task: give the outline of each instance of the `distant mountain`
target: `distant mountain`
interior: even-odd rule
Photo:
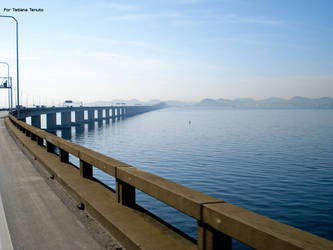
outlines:
[[[216,106],[222,104],[217,100],[215,100],[208,98],[204,99],[199,103],[199,105],[204,106]]]
[[[151,99],[153,100],[150,100],[144,104],[148,105],[155,105],[161,103],[161,101],[156,99]]]
[[[167,102],[166,100],[166,104],[170,107],[178,107],[191,106],[197,103],[193,102],[186,102],[174,100],[168,100]]]
[[[138,105],[142,105],[146,104],[146,103],[136,99],[125,100],[121,99],[114,99],[116,100],[108,101],[97,101],[95,102],[87,103],[84,105],[91,106],[112,106],[122,104],[130,106]],[[150,103],[149,105],[151,105]]]
[[[199,106],[211,106],[227,108],[262,109],[293,109],[291,108],[306,109],[310,108],[319,109],[333,109],[333,98],[329,97],[315,98],[309,98],[296,96],[290,99],[284,99],[276,97],[273,97],[261,100],[257,100],[250,98],[239,98],[231,100],[221,98],[217,99],[206,98],[198,102],[185,102],[174,100],[169,100],[164,102],[164,104],[170,107]],[[147,102],[145,102],[135,99],[126,100],[120,99],[109,101],[98,101],[84,104],[90,106],[106,106],[117,105],[122,104],[131,106],[138,105],[155,105],[161,103],[162,101],[155,99],[150,100]]]
[[[245,108],[261,108],[274,109],[281,108],[285,109],[296,108],[310,108],[333,109],[333,98],[328,97],[318,98],[309,98],[296,96],[290,99],[285,99],[274,97],[262,100],[256,100],[249,98],[240,98],[232,100],[223,99],[221,98],[216,100],[208,98],[202,100],[196,105],[203,106],[217,106],[222,107]]]

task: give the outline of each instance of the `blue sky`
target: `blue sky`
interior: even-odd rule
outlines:
[[[208,1],[200,0],[111,1],[11,1],[3,0],[0,5],[0,15],[14,15],[19,21],[20,51],[20,77],[23,105],[40,102],[56,104],[66,99],[71,99],[85,102],[98,100],[127,99],[135,98],[143,100],[150,99],[196,101],[206,98],[250,98],[261,99],[275,96],[287,98],[297,95],[311,97],[333,96],[333,1],[321,1],[300,0],[286,1],[232,0]],[[0,61],[8,61],[11,66],[11,73],[15,79],[15,35],[14,24],[10,19],[0,18]],[[44,12],[5,12],[3,8],[43,8]],[[1,90],[0,107],[7,104],[7,95],[5,90]],[[0,76],[6,75],[6,66],[0,65]]]

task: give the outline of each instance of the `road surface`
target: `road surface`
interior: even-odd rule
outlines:
[[[5,112],[0,112],[0,250],[23,249],[103,249],[99,243],[91,236],[87,230],[77,218],[54,192],[46,182],[45,177],[42,176],[24,154],[9,134],[5,126],[4,120]]]

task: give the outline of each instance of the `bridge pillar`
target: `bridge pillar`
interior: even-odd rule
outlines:
[[[61,112],[61,126],[66,127],[70,127],[71,125],[71,112],[69,111],[70,112],[66,111],[68,112]]]
[[[110,118],[110,109],[108,108],[106,109],[105,110],[105,116],[108,121]]]
[[[120,119],[122,115],[121,111],[122,109],[123,108],[119,107],[117,112],[117,116],[119,120]]]
[[[71,128],[69,127],[62,129],[62,133],[61,137],[68,140],[71,138]]]
[[[105,115],[106,123],[109,123],[110,119],[110,110],[111,109],[107,108],[105,110]]]
[[[103,109],[98,109],[98,120],[102,120],[103,118]]]
[[[89,109],[88,112],[88,122],[94,122],[95,117],[94,116],[95,112],[94,114],[94,109]]]
[[[41,128],[41,116],[39,115],[34,115],[36,116],[31,116],[31,125],[37,127],[37,128]]]
[[[82,125],[84,121],[84,110],[78,110],[80,111],[76,111],[75,114],[75,119],[76,125]]]
[[[115,110],[112,106],[111,111],[111,118],[114,119],[115,114]]]
[[[47,117],[47,129],[50,130],[51,130],[56,128],[56,113],[50,113],[46,115]]]

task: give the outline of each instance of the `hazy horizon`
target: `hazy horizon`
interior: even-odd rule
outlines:
[[[220,98],[231,99],[242,98],[265,99],[276,96],[287,99],[297,96],[303,96],[311,98],[333,97],[333,18],[331,14],[333,3],[329,1],[314,2],[294,1],[269,2],[261,0],[252,1],[208,0],[153,1],[147,0],[138,2],[130,0],[120,1],[82,1],[70,2],[62,0],[55,3],[38,0],[25,2],[4,0],[0,5],[0,15],[13,15],[19,22],[20,87],[22,104],[42,103],[50,105],[69,99],[85,102],[91,102],[99,100],[128,99],[134,98],[145,101],[153,99],[193,102],[208,98],[216,99]],[[0,18],[0,29],[3,35],[0,41],[0,61],[9,63],[14,85],[16,89],[15,25],[12,19]],[[13,8],[43,8],[42,12],[14,12]],[[0,106],[7,106],[7,90],[0,89]],[[0,76],[7,76],[6,66],[0,64]]]
[[[171,99],[161,99],[154,98],[150,99],[142,100],[138,98],[134,98],[124,99],[118,98],[110,100],[94,100],[90,102],[106,102],[120,100],[125,100],[129,101],[132,100],[136,100],[144,102],[147,102],[156,100],[164,102],[167,101],[172,101],[187,102],[191,103],[192,102],[199,102],[205,99],[209,99],[216,100],[220,99],[229,100],[242,100],[251,99],[257,101],[265,100],[270,99],[276,98],[278,99],[289,100],[293,98],[299,98],[297,97],[311,99],[331,98],[333,98],[333,97],[327,96],[315,97],[315,98],[304,96],[297,95],[289,98],[284,98],[277,96],[271,96],[266,98],[262,98],[242,97],[230,98],[216,97],[218,98],[205,97],[200,99],[194,100]]]

